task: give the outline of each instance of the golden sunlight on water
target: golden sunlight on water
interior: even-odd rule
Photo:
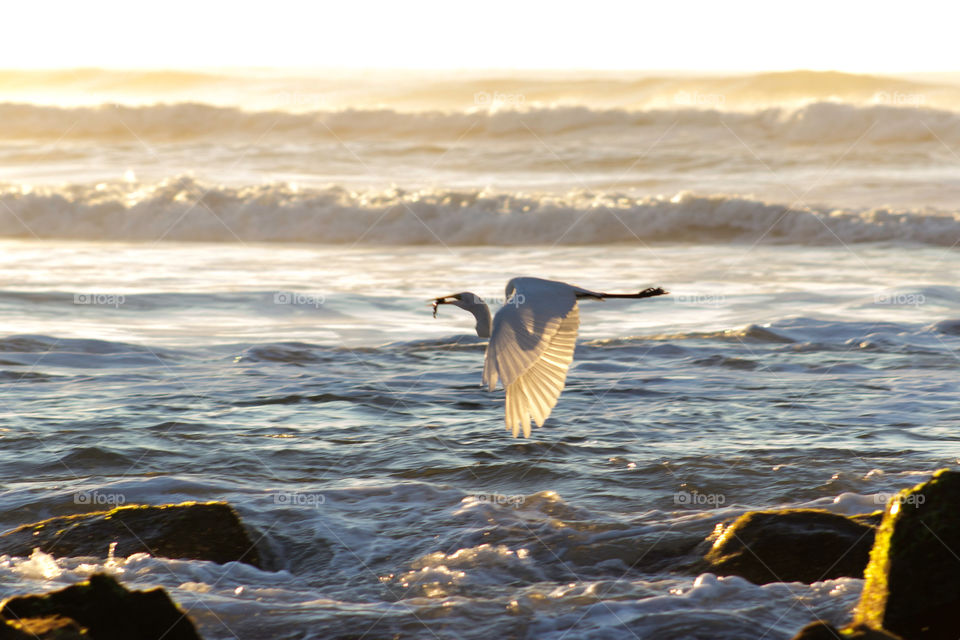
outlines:
[[[636,3],[600,0],[582,6],[494,0],[482,4],[276,1],[261,6],[176,0],[154,5],[106,1],[7,3],[0,48],[0,181],[0,598],[51,591],[86,580],[131,589],[163,589],[204,639],[431,638],[438,640],[620,638],[788,640],[813,619],[846,625],[860,597],[875,515],[897,491],[957,463],[960,332],[960,179],[960,69],[956,69],[956,12],[941,2],[889,8],[862,1]],[[723,558],[760,511],[790,522],[754,570]],[[164,518],[210,508],[225,520],[167,531]],[[129,514],[160,518],[156,539],[117,529]],[[932,589],[908,584],[904,593],[955,593],[950,574]],[[892,505],[893,516],[911,516],[917,501]],[[105,533],[67,540],[86,525]],[[538,427],[516,441],[529,413]],[[486,389],[492,371],[508,388]]]
[[[269,69],[215,69],[201,71],[120,70],[83,68],[55,70],[0,70],[0,100],[71,107],[107,104],[146,105],[167,102],[196,102],[248,109],[305,112],[351,108],[416,110],[523,109],[569,105],[635,109],[687,107],[705,109],[756,109],[774,106],[797,106],[819,100],[833,100],[865,105],[920,106],[955,109],[960,103],[960,74],[867,75],[837,72],[790,71],[759,73],[673,73],[649,71],[495,71],[469,70],[456,72],[423,70],[346,72]]]

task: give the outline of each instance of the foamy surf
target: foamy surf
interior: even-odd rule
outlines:
[[[960,141],[960,112],[912,105],[861,105],[832,101],[822,101],[795,107],[770,107],[757,110],[735,111],[681,106],[647,109],[596,109],[584,106],[542,107],[409,112],[383,108],[290,113],[285,111],[250,111],[235,107],[191,102],[137,106],[115,104],[75,107],[50,106],[25,103],[0,103],[1,140],[129,142],[139,140],[154,143],[199,141],[228,143],[253,139],[261,143],[409,139],[425,141],[529,141],[531,134],[548,138],[586,136],[603,139],[658,135],[670,128],[698,132],[703,139],[729,142],[730,128],[749,141],[815,145],[856,141],[887,145],[936,145]]]
[[[419,190],[357,191],[340,187],[300,188],[285,183],[239,187],[205,184],[186,176],[150,184],[110,183],[29,189],[9,187],[0,194],[0,231],[5,237],[143,241],[270,242],[302,242],[357,245],[566,245],[641,244],[654,241],[831,244],[890,242],[953,246],[960,238],[960,212],[876,208],[863,210],[825,209],[756,200],[741,196],[681,193],[671,197],[631,197],[616,193],[572,192],[560,195],[461,190]]]

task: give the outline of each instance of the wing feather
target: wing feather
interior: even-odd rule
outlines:
[[[541,427],[552,411],[565,385],[566,376],[574,354],[579,323],[579,313],[574,289],[562,283],[529,278],[517,278],[508,283],[508,293],[512,288],[512,295],[494,318],[492,334],[486,351],[483,380],[491,391],[500,379],[506,390],[505,413],[506,428],[516,437],[522,430],[525,437],[530,437],[531,421]]]

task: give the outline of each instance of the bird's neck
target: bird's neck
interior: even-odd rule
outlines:
[[[476,318],[476,330],[478,337],[485,338],[489,338],[491,335],[491,315],[489,309],[486,304],[481,304],[470,309],[470,310]]]
[[[464,302],[454,303],[459,307],[471,313],[476,318],[476,324],[475,328],[478,336],[482,338],[489,338],[491,334],[491,315],[488,306],[482,300],[476,299],[476,301],[469,303]]]

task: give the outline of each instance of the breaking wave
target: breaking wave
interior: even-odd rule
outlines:
[[[284,183],[238,187],[206,185],[186,176],[149,184],[108,183],[34,189],[13,186],[0,191],[0,232],[4,237],[134,241],[285,242],[390,245],[580,245],[666,241],[703,242],[733,241],[779,243],[825,244],[898,241],[952,247],[960,238],[960,212],[884,209],[820,209],[783,205],[737,196],[681,193],[671,198],[655,197],[636,198],[616,193],[571,192],[563,195],[508,193],[472,190],[356,191],[337,186],[306,189]]]
[[[391,109],[351,109],[297,113],[281,111],[249,111],[234,107],[195,103],[178,103],[143,106],[112,105],[64,107],[17,103],[0,103],[0,140],[82,140],[170,142],[190,140],[239,140],[265,142],[285,141],[300,142],[377,138],[435,140],[489,138],[503,139],[569,135],[614,135],[619,137],[645,133],[661,133],[667,128],[716,131],[726,139],[730,128],[742,135],[773,139],[785,144],[817,144],[859,140],[887,144],[960,142],[960,113],[917,106],[868,105],[821,101],[794,108],[776,107],[747,112],[688,107],[639,110],[560,106],[543,108],[405,112]]]

